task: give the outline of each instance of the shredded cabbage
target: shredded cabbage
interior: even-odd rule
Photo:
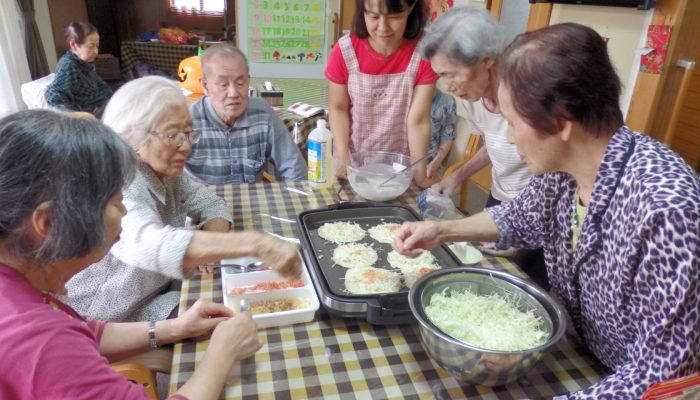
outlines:
[[[483,295],[477,295],[467,290],[462,292],[446,289],[439,293],[432,294],[429,305],[425,307],[426,315],[436,326],[449,335],[477,347],[485,349],[501,351],[513,351],[524,350],[536,347],[544,343],[548,337],[548,333],[543,331],[541,327],[542,323],[541,319],[535,315],[533,311],[524,312],[519,310],[514,300],[505,298],[497,294]]]

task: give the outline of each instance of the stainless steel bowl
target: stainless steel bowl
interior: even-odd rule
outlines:
[[[557,342],[565,332],[565,321],[562,309],[544,292],[533,285],[508,273],[480,268],[462,267],[440,269],[423,276],[414,284],[409,293],[409,304],[412,312],[420,324],[420,334],[422,342],[431,357],[442,367],[462,382],[479,385],[494,386],[508,383],[522,377],[537,363],[544,351]],[[550,335],[545,343],[537,347],[520,351],[497,351],[480,348],[449,336],[431,322],[424,311],[424,307],[428,305],[433,294],[441,292],[447,288],[458,291],[469,290],[474,294],[485,295],[494,293],[514,299],[522,311],[533,310],[542,321],[542,328]]]
[[[397,198],[407,190],[411,183],[413,175],[413,167],[408,167],[411,163],[411,158],[403,154],[380,151],[364,151],[351,154],[347,169],[348,179],[354,191],[365,199],[373,201],[385,201]]]

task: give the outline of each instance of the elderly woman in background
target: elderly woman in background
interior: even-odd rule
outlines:
[[[84,111],[100,116],[105,106],[112,94],[112,90],[97,74],[92,64],[98,55],[100,38],[96,28],[88,22],[70,22],[64,29],[65,40],[69,49],[59,61],[57,66],[54,80],[46,89],[45,96],[47,103],[54,107],[70,111]]]
[[[461,100],[457,102],[466,111],[470,126],[470,134],[482,135],[484,144],[473,157],[453,173],[432,186],[433,190],[450,196],[461,183],[486,166],[492,165],[492,187],[486,202],[486,208],[513,199],[527,184],[532,174],[520,157],[515,146],[506,137],[507,123],[500,110],[497,96],[499,59],[504,47],[503,31],[486,10],[467,7],[455,7],[438,18],[427,30],[419,46],[422,57],[429,59],[433,69],[441,77],[448,91]],[[498,255],[514,255],[514,262],[543,288],[549,289],[542,249],[521,249],[516,252],[505,252],[486,247],[485,251]]]
[[[74,275],[102,258],[120,235],[120,221],[127,210],[122,203],[122,186],[133,177],[136,160],[132,150],[109,129],[94,119],[80,119],[45,110],[30,110],[11,115],[0,120],[0,217],[0,386],[0,397],[11,399],[92,399],[97,398],[148,399],[143,387],[127,380],[110,368],[106,358],[117,359],[150,349],[149,344],[164,344],[213,332],[208,349],[193,376],[170,398],[215,399],[219,395],[229,371],[235,361],[253,355],[260,347],[255,324],[247,314],[234,314],[224,306],[201,300],[178,318],[149,324],[145,322],[119,323],[87,320],[51,295],[63,292],[65,283]]]
[[[615,372],[586,390],[559,396],[572,399],[639,398],[652,383],[697,372],[700,362],[700,187],[700,177],[674,152],[651,138],[629,130],[624,124],[618,102],[621,84],[610,61],[604,41],[593,29],[571,23],[555,25],[520,36],[503,55],[498,95],[500,108],[509,125],[508,135],[535,176],[516,199],[459,222],[443,221],[404,224],[392,245],[401,253],[415,255],[442,242],[457,240],[498,240],[499,246],[543,246],[551,284],[569,312],[577,332],[599,360]]]
[[[117,91],[105,109],[103,122],[117,132],[137,152],[139,159],[135,179],[124,191],[124,203],[128,212],[122,222],[123,231],[120,240],[103,259],[75,276],[67,286],[67,294],[61,298],[81,313],[90,317],[121,321],[152,321],[166,318],[178,306],[180,294],[177,285],[189,270],[227,258],[255,255],[283,275],[297,276],[301,270],[296,246],[258,232],[229,232],[231,217],[230,210],[223,200],[182,172],[191,149],[192,125],[185,97],[176,83],[165,78],[152,76],[131,81]],[[201,230],[184,229],[187,216],[198,222]]]

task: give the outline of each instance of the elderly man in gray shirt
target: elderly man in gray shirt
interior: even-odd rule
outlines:
[[[202,56],[202,85],[206,95],[191,106],[193,129],[200,136],[198,142],[194,144],[186,166],[187,171],[199,181],[209,184],[238,183],[252,183],[261,181],[263,172],[269,163],[273,167],[275,179],[296,181],[307,179],[307,171],[305,161],[285,126],[269,105],[262,100],[248,97],[250,75],[246,56],[237,48],[228,44],[209,47]]]

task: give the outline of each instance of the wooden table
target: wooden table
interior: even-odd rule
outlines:
[[[585,388],[600,380],[607,371],[571,336],[567,335],[549,351],[525,378],[505,386],[487,387],[461,384],[431,360],[420,342],[418,327],[414,325],[375,326],[357,318],[338,318],[321,309],[313,322],[260,330],[260,336],[265,344],[255,356],[240,362],[231,372],[222,396],[228,399],[307,399],[387,399],[391,398],[432,399],[480,398],[485,399],[539,399]],[[213,186],[209,187],[232,207],[234,218],[233,229],[238,231],[255,229],[268,231],[290,237],[298,237],[295,224],[262,217],[260,212],[293,220],[302,211],[333,203],[338,187],[312,192],[305,182],[293,183],[266,183]],[[175,345],[169,390],[173,393],[186,382],[201,359],[208,345],[208,340],[189,340]],[[219,270],[212,274],[204,274],[183,282],[180,307],[182,313],[200,297],[223,302]],[[507,271],[522,276],[516,266],[504,258],[486,257],[479,266]],[[398,201],[415,207],[416,188],[412,188]],[[352,198],[354,194],[346,187],[344,197]]]

